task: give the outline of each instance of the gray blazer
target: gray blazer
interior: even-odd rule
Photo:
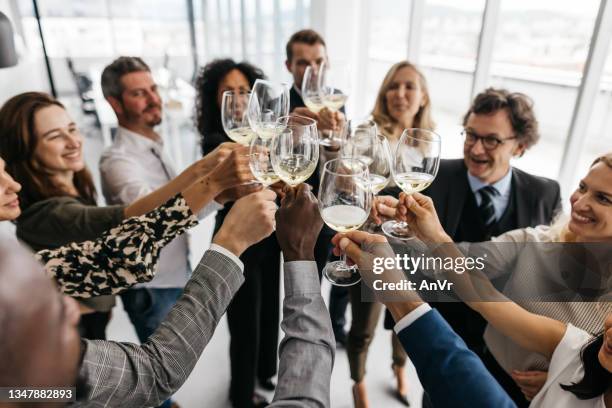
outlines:
[[[178,390],[188,377],[234,295],[245,279],[240,268],[233,260],[218,252],[209,250],[204,255],[185,288],[184,293],[155,333],[144,345],[106,341],[83,340],[84,354],[80,372],[80,389],[84,394],[76,406],[111,407],[121,406],[140,407],[157,406]],[[315,262],[298,261],[285,264],[285,282],[284,317],[281,326],[286,335],[281,344],[279,377],[273,407],[329,407],[329,387],[335,352],[335,345],[328,313],[322,300]]]

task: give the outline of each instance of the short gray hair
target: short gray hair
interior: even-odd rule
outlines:
[[[111,96],[120,99],[123,91],[123,88],[120,81],[121,77],[129,73],[143,71],[151,72],[149,67],[140,57],[135,57],[121,56],[113,61],[110,65],[106,66],[101,75],[101,84],[102,92],[105,98]]]

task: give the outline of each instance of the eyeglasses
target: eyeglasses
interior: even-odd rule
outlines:
[[[516,136],[503,139],[500,139],[494,136],[480,136],[470,130],[464,129],[462,132],[462,134],[465,139],[465,144],[469,146],[475,145],[480,139],[485,150],[493,150],[495,149],[509,140],[516,139]]]

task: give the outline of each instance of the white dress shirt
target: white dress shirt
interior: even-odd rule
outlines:
[[[100,170],[102,182],[102,191],[108,204],[129,204],[159,188],[167,183],[177,175],[170,157],[164,150],[162,141],[155,141],[122,127],[119,127],[113,144],[104,151],[100,160]],[[188,260],[189,254],[188,235],[184,234],[170,242],[162,251],[159,260],[155,278],[147,283],[137,285],[134,287],[163,288],[174,288],[183,287],[187,282],[191,273],[191,268]],[[219,204],[211,202],[197,215],[201,218],[221,208]]]

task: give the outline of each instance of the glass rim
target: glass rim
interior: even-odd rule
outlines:
[[[317,122],[313,119],[308,117],[296,114],[288,114],[290,115],[285,115],[280,117],[275,121],[278,123],[287,126],[309,126],[316,125]],[[290,119],[291,118],[299,118],[300,120],[304,120],[310,123],[304,124],[288,124],[280,123],[281,121],[286,119]]]
[[[323,172],[330,173],[339,176],[347,177],[351,177],[359,175],[363,175],[369,171],[368,167],[365,162],[357,158],[341,156],[337,158],[329,160],[324,164],[324,168]],[[363,171],[349,174],[345,174],[336,172],[329,169],[328,166],[331,163],[342,161],[347,161],[345,160],[355,161],[363,165],[364,168]]]
[[[227,95],[231,95],[240,94],[238,95],[247,94],[252,94],[252,90],[239,91],[238,94],[236,91],[230,90],[228,90],[223,92],[222,97],[226,96]]]
[[[434,135],[437,139],[438,140],[431,140],[427,139],[417,136],[411,135],[407,135],[407,137],[411,137],[413,139],[425,142],[432,143],[440,143],[441,141],[441,136],[432,130],[420,128],[407,128],[402,131],[402,135],[400,137],[401,140],[407,132],[412,131],[427,132]]]
[[[255,84],[260,83],[262,83],[274,86],[280,86],[289,88],[289,84],[285,82],[280,82],[272,81],[267,79],[257,78],[253,85],[252,90],[255,86]]]

